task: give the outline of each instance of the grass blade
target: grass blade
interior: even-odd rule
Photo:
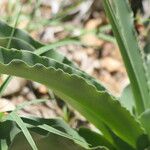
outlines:
[[[10,37],[7,44],[7,48],[9,49],[12,41],[12,39],[14,35],[15,31],[18,21],[19,17],[21,13],[22,7],[21,7],[18,13],[14,26],[12,29]],[[5,80],[0,87],[0,95],[1,97],[3,93],[7,87],[7,86],[11,80],[13,78],[10,76],[8,76]]]
[[[81,42],[76,40],[70,39],[66,39],[68,40],[64,40],[53,43],[49,45],[44,46],[36,50],[34,53],[38,55],[42,55],[41,54],[46,52],[52,49],[53,49],[63,46],[71,44],[76,44],[81,45]]]
[[[37,104],[42,103],[48,101],[47,99],[37,99],[27,102],[26,101],[22,103],[19,105],[17,105],[17,107],[14,111],[16,112],[28,106]]]
[[[132,13],[129,7],[128,2],[127,0],[117,0],[114,2],[111,0],[103,0],[104,4],[107,15],[110,21],[119,46],[128,74],[130,79],[133,92],[135,98],[135,102],[138,115],[139,114],[141,114],[145,109],[150,107],[150,103],[149,98],[150,100],[149,89],[147,83],[147,78],[145,72],[145,68],[144,63],[142,59],[142,55],[140,53],[140,49],[137,41],[136,34],[133,23]]]
[[[8,150],[7,141],[4,139],[0,139],[0,150]]]
[[[38,150],[34,141],[26,126],[24,122],[22,120],[17,114],[16,112],[11,112],[9,115],[10,119],[16,122],[21,129],[28,142],[32,148],[34,150]]]
[[[12,78],[12,76],[8,76],[4,81],[0,87],[0,96],[2,96],[4,91],[7,87],[7,86],[11,80]]]

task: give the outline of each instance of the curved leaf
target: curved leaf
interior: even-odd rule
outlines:
[[[46,46],[42,45],[37,41],[36,41],[33,39],[27,34],[18,29],[15,30],[19,33],[21,34],[15,34],[15,37],[12,38],[12,41],[10,47],[12,48],[21,49],[25,49],[30,51],[34,51],[34,53],[41,54],[39,55],[45,56],[49,58],[55,59],[57,61],[61,63],[67,64],[67,65],[71,66],[77,70],[79,70],[79,72],[76,71],[76,75],[77,74],[87,79],[93,84],[100,90],[104,90],[106,89],[93,78],[89,76],[89,75],[85,73],[80,71],[76,66],[64,56],[59,53],[56,51],[52,49],[62,45],[67,44],[68,40],[66,41],[62,41],[51,44]],[[0,37],[1,35],[0,41],[0,45],[4,47],[7,47],[7,44],[10,38],[11,37],[6,37],[8,36],[7,33],[0,30]],[[101,131],[105,134],[105,138],[106,136],[111,142],[111,136],[105,126],[103,122],[101,122]],[[13,30],[14,29],[6,24],[7,23],[0,22],[0,29],[11,30]],[[36,51],[34,46],[36,45],[40,45]],[[69,43],[71,42],[72,43],[77,42],[71,40]],[[28,41],[26,39],[32,39]],[[68,68],[68,66],[65,66],[65,68]],[[21,35],[24,34],[23,36],[18,36]],[[71,71],[73,72],[75,73],[75,71]],[[67,71],[67,69],[64,70]],[[72,68],[68,69],[69,70]],[[100,126],[100,121],[99,124]],[[40,47],[41,46],[43,47]]]
[[[15,30],[14,37],[7,37],[9,34],[6,32],[14,30],[13,29],[13,27],[11,27],[5,23],[1,21],[0,20],[0,45],[3,47],[7,47],[7,44],[9,40],[9,38],[12,38],[11,44],[10,48],[21,49],[30,51],[34,51],[34,53],[40,55],[45,56],[49,58],[51,58],[61,63],[62,63],[66,64],[75,68],[80,71],[82,75],[83,73],[82,77],[88,78],[99,90],[105,90],[104,86],[103,86],[101,82],[101,86],[95,79],[91,77],[87,74],[86,73],[81,71],[69,60],[66,57],[51,48],[55,48],[59,45],[60,46],[68,43],[66,42],[68,41],[63,41],[57,42],[53,44],[44,46],[44,44],[42,44],[39,42],[35,40],[25,32],[24,32],[21,30],[16,28]],[[1,40],[3,40],[5,41],[3,45],[3,43]],[[37,51],[36,49],[37,47]]]
[[[63,64],[63,65],[59,63],[54,60],[50,60],[50,62],[53,66],[54,65],[55,68],[60,68],[66,72],[69,73],[76,74],[83,77],[84,78],[89,82],[94,85],[95,85],[95,87],[99,90],[104,90],[106,89],[93,78],[87,74],[82,71],[78,70],[75,69],[70,67],[67,65]],[[105,126],[103,122],[100,123],[99,121],[99,125],[101,129],[101,130],[105,135],[107,138],[111,140],[111,137]],[[19,55],[16,55],[15,51],[13,50],[11,55],[14,56],[14,60],[15,59],[19,58],[17,57],[20,56],[21,52]],[[25,59],[25,62],[27,58],[30,63],[30,60],[29,60],[32,56],[30,58],[30,53],[26,53],[26,56],[22,59]],[[49,63],[48,59],[45,58],[45,60],[48,60],[44,62],[46,62],[46,63],[42,64],[47,66],[49,65],[48,62]],[[7,54],[5,53],[1,55],[5,55],[7,58]],[[41,60],[38,60],[38,63],[43,63],[39,61]],[[35,56],[34,54],[33,56]],[[8,57],[9,59],[9,56]],[[60,59],[59,60],[60,62]],[[32,63],[32,60],[31,61]]]
[[[22,49],[17,46],[23,47],[22,46],[26,45],[30,46],[30,48],[26,50],[34,50],[39,48],[44,45],[39,42],[34,40],[29,36],[28,35],[27,33],[19,29],[15,29],[12,40],[13,45],[16,46],[13,48],[18,47],[20,49]],[[9,40],[10,37],[11,39],[11,32],[13,29],[14,28],[8,25],[2,21],[0,21],[0,45],[5,47],[5,43],[7,41]],[[10,47],[11,49],[11,46]]]
[[[53,43],[49,45],[45,45],[35,40],[29,35],[25,32],[22,31],[22,30],[15,28],[15,32],[13,37],[10,36],[12,35],[9,35],[8,31],[12,31],[14,28],[1,21],[0,22],[0,44],[1,46],[6,48],[8,43],[11,37],[11,41],[10,48],[18,49],[19,50],[24,49],[22,50],[34,51],[35,54],[41,55],[46,57],[51,58],[61,63],[63,63],[73,67],[77,69],[78,69],[74,64],[74,63],[69,60],[63,55],[55,50],[53,50],[53,48],[57,48],[58,46],[62,46],[67,44],[68,42],[75,43],[77,42],[74,40],[59,41],[55,43]],[[36,49],[37,47],[37,51]]]
[[[82,76],[80,77],[72,72],[76,70],[68,69],[70,68],[53,60],[48,59],[40,57],[29,52],[24,51],[20,51],[14,50],[12,51],[1,48],[0,51],[0,72],[8,74],[22,77],[36,81],[46,85],[50,88],[59,96],[74,107],[90,121],[98,128],[100,128],[100,124],[99,122],[103,121],[115,134],[135,148],[137,145],[137,141],[141,139],[138,138],[146,139],[144,137],[144,132],[141,128],[139,124],[135,119],[125,108],[121,107],[120,103],[111,96],[106,92],[100,92],[93,86],[89,80],[85,80]]]
[[[40,55],[52,58],[60,62],[62,62],[71,66],[75,67],[75,65],[69,60],[64,56],[55,50],[52,49],[71,43],[72,44],[76,44],[80,43],[75,40],[66,40],[58,41],[49,45],[45,45],[35,40],[29,35],[25,32],[19,29],[15,28],[12,27],[1,21],[0,22],[0,46],[7,48],[8,43],[11,38],[11,42],[9,48],[14,48],[19,50],[23,49],[24,50],[33,51],[38,55]],[[11,31],[14,30],[14,34],[12,37],[10,32]]]

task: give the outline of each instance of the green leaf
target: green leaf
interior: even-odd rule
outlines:
[[[30,52],[13,50],[14,51],[7,50],[1,47],[0,52],[0,72],[2,73],[14,75],[22,77],[36,81],[46,85],[48,87],[53,90],[56,94],[74,107],[98,128],[101,129],[101,122],[103,122],[118,136],[123,140],[135,148],[140,137],[144,138],[144,132],[141,128],[139,124],[136,120],[125,108],[120,105],[119,101],[116,100],[110,95],[106,92],[102,92],[98,91],[94,85],[92,85],[91,81],[84,78],[80,76],[79,72],[72,69],[68,66],[57,62],[51,59],[43,58],[34,54]]]
[[[146,71],[148,78],[149,76],[148,84],[150,88],[150,54],[147,54],[146,57],[146,69],[147,67]]]
[[[150,52],[150,28],[147,33],[147,36],[145,40],[146,42],[146,44],[144,48],[144,52],[147,54],[149,54]]]
[[[51,134],[51,133],[46,136],[41,136],[41,135],[34,132],[31,132],[31,134],[33,137],[35,141],[38,148],[38,150],[51,150],[49,149],[56,150],[85,150],[87,149],[83,148],[69,140],[65,138],[61,137],[57,135]],[[26,142],[22,133],[19,133],[15,138],[12,143],[10,148],[8,149],[13,150],[32,150],[28,145],[28,143]]]
[[[104,136],[90,130],[86,128],[81,128],[79,129],[79,133],[82,137],[86,138],[84,139],[93,146],[101,147],[102,146],[109,148],[111,150],[134,150],[134,148],[133,148],[125,142],[123,141],[112,132],[110,130],[110,132],[112,136],[114,141],[114,145],[111,144]]]
[[[0,95],[1,97],[3,93],[9,83],[12,78],[11,76],[8,76],[3,82],[1,86],[0,87]]]
[[[26,101],[18,105],[17,106],[15,110],[12,111],[18,112],[17,111],[22,109],[26,107],[27,106],[33,105],[34,103],[34,105],[37,104],[42,103],[48,101],[47,99],[34,99],[36,100]]]
[[[133,114],[133,111],[135,107],[134,98],[131,87],[130,83],[129,85],[126,86],[123,91],[121,95],[120,100],[121,104],[125,107]]]
[[[148,109],[144,112],[143,112],[139,118],[143,126],[147,132],[149,136],[149,140],[150,138],[150,109]]]
[[[0,150],[8,150],[7,141],[4,139],[0,139]]]
[[[19,49],[30,50],[35,52],[33,53],[37,53],[43,56],[45,56],[54,59],[59,62],[62,63],[66,64],[73,67],[77,69],[77,67],[69,60],[67,58],[51,48],[57,48],[59,46],[65,45],[69,42],[70,43],[79,43],[75,40],[67,40],[59,41],[50,45],[47,45],[45,46],[32,38],[26,33],[19,29],[15,29],[14,37],[12,38],[11,47],[12,48]],[[6,32],[14,30],[12,29],[14,28],[9,26],[5,23],[0,21],[0,37],[2,37],[4,38],[6,42],[5,43],[7,44],[3,45],[0,41],[0,45],[4,47],[7,47],[8,40],[10,37],[7,40],[8,33]],[[84,75],[81,75],[86,77],[84,78],[88,78],[99,90],[105,90],[101,83],[101,86],[95,79],[91,77],[87,74],[83,72],[81,73]],[[32,50],[29,48],[28,47],[28,46],[32,47]],[[39,48],[36,50],[34,49]],[[12,39],[15,38],[15,40]]]
[[[9,40],[8,39],[7,46],[5,46],[9,49],[12,41],[12,37],[14,36],[15,29],[17,25],[19,17],[21,13],[21,8],[18,13],[17,17],[15,21],[14,27],[12,28]],[[8,76],[5,80],[0,87],[0,95],[1,97],[3,93],[7,86],[11,80],[12,77],[10,76]]]
[[[0,112],[0,123],[2,121],[5,115],[4,112]]]
[[[68,39],[64,40],[58,41],[49,45],[44,46],[40,48],[35,51],[35,54],[40,55],[43,53],[44,53],[52,49],[55,49],[59,47],[71,44],[74,44],[81,45],[81,42],[76,40],[71,39]]]
[[[39,118],[35,118],[31,117],[33,118],[23,118],[23,120],[27,125],[28,126],[33,128],[32,131],[36,131],[34,132],[41,131],[38,133],[44,133],[45,135],[45,131],[48,131],[49,132],[60,136],[71,140],[73,141],[79,145],[85,148],[89,148],[89,144],[74,130],[69,127],[69,125],[68,125],[61,119],[47,119]]]
[[[141,51],[137,41],[136,34],[133,23],[133,15],[130,8],[128,2],[129,4],[128,0],[115,0],[117,1],[109,0],[103,0],[106,12],[111,24],[120,49],[128,74],[129,77],[131,82],[131,86],[134,94],[136,107],[137,111],[138,114],[143,113],[145,109],[150,107],[150,103],[149,98],[150,100],[149,89],[147,83],[147,77],[145,73],[145,69],[144,62],[142,59]]]
[[[72,129],[61,119],[51,119],[35,118],[31,117],[33,118],[22,118],[23,121],[30,132],[39,150],[40,149],[47,149],[54,146],[54,149],[59,150],[64,147],[65,148],[67,147],[65,146],[69,143],[77,150],[79,150],[88,149],[88,145],[89,145],[76,131]],[[31,149],[27,141],[23,135],[21,130],[20,129],[19,133],[17,129],[15,129],[15,131],[8,131],[11,132],[11,136],[13,136],[13,138],[11,138],[11,143],[9,144],[9,148],[10,150],[15,149],[20,149],[21,145],[22,147],[22,149]],[[13,129],[14,130],[14,128],[19,128],[15,125],[17,124],[13,124]],[[6,119],[11,119],[10,116]],[[70,148],[69,146],[67,149]],[[52,139],[53,137],[53,141]]]
[[[8,121],[1,122],[0,125],[0,139],[5,139],[10,135],[7,133],[10,133],[13,127],[13,123],[12,122],[8,120]]]
[[[68,65],[77,69],[77,67],[73,62],[68,59],[66,58],[68,57],[66,57],[62,54],[58,52],[56,51],[58,50],[48,49],[49,50],[45,52],[40,54],[41,56],[45,56],[49,58],[51,58],[61,63],[67,64]],[[34,53],[36,54],[36,50]]]
[[[43,44],[38,41],[35,40],[27,33],[21,30],[14,27],[12,27],[6,24],[5,22],[1,21],[0,22],[0,45],[3,47],[7,48],[7,44],[8,44],[11,38],[12,42],[10,44],[9,48],[22,49],[32,51],[36,50],[35,51],[35,53],[38,55],[40,55],[49,51],[50,50],[55,49],[62,46],[70,44],[81,44],[80,42],[74,39],[67,39],[59,41],[56,42],[49,45],[47,45]],[[54,50],[52,54],[58,56],[57,55],[57,52],[54,54]],[[13,35],[12,37],[11,31],[13,31]],[[59,53],[58,54],[59,56]]]
[[[10,48],[14,48],[21,49],[30,50],[32,51],[41,47],[42,46],[44,45],[39,42],[34,40],[29,36],[28,35],[27,33],[21,30],[15,28],[14,35],[13,33],[12,41],[10,45]],[[4,47],[6,47],[6,46],[8,42],[11,37],[11,32],[13,29],[13,27],[11,27],[5,23],[1,21],[0,22],[0,45]],[[24,46],[24,48],[21,47]],[[14,46],[15,44],[15,48]],[[25,47],[26,45],[26,49]]]
[[[21,129],[23,133],[26,138],[26,139],[32,148],[34,150],[38,150],[38,149],[32,137],[27,128],[22,120],[15,112],[11,112],[9,115],[10,119],[11,119],[16,122]]]
[[[43,56],[45,56],[56,60],[61,63],[68,64],[66,65],[72,66],[72,67],[77,69],[77,67],[70,61],[64,56],[60,54],[56,51],[51,49],[51,48],[55,48],[62,45],[67,44],[68,40],[67,41],[60,41],[60,44],[59,41],[51,45],[47,45],[47,46],[40,45],[38,51],[35,51],[35,45],[39,45],[39,43],[31,38],[30,36],[18,29],[15,30],[20,34],[15,34],[15,38],[14,41],[12,39],[11,45],[12,43],[11,47],[16,48],[30,50],[35,52],[35,53],[37,52]],[[78,70],[78,71],[71,69],[73,68],[68,68],[68,66],[64,66],[66,72],[67,70],[68,74],[69,72],[73,72],[83,77],[93,84],[97,87],[97,89],[101,90],[105,90],[101,83],[101,86],[95,79],[91,77],[87,74]],[[101,123],[101,131],[106,134],[104,135],[111,140],[111,137],[106,128],[104,124],[105,123]],[[12,30],[12,27],[8,26],[7,24],[1,23],[0,26],[1,29],[3,27],[6,30]],[[5,32],[2,32],[5,40],[7,41],[5,43],[7,43],[8,42],[7,35]],[[68,42],[70,43],[75,42],[77,41],[72,40]],[[0,42],[1,45],[5,47],[7,46],[4,44],[4,45]],[[30,40],[25,40],[27,39],[32,39]],[[60,65],[57,66],[61,67]],[[22,35],[24,36],[19,36]],[[99,124],[100,126],[100,121]],[[63,69],[62,67],[61,69]],[[1,33],[1,30],[0,31]],[[28,42],[30,43],[27,43]],[[44,47],[41,47],[42,46]],[[33,49],[30,49],[31,48]]]
[[[7,48],[8,43],[10,43],[9,46],[10,48],[14,48],[19,50],[24,49],[22,50],[34,51],[34,53],[51,58],[52,58],[60,62],[62,62],[71,66],[75,67],[75,65],[69,60],[64,56],[55,50],[52,49],[54,49],[64,45],[71,44],[80,44],[80,42],[76,40],[72,39],[68,39],[60,41],[58,41],[49,45],[45,45],[35,40],[25,32],[22,31],[22,30],[12,27],[1,21],[0,22],[0,45],[3,47]],[[13,31],[13,36],[8,32]],[[11,42],[8,41],[12,40],[11,41]]]
[[[95,132],[94,132],[87,128],[80,128],[79,131],[78,131],[81,136],[84,137],[84,138],[87,142],[91,144],[92,147],[102,147],[102,146],[106,147],[111,150],[115,150],[115,147],[106,139],[101,135]]]

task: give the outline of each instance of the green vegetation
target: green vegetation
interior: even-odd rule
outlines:
[[[32,103],[26,103],[20,106],[13,111],[6,114],[1,113],[0,116],[1,121],[0,126],[0,149],[4,150],[8,149],[13,150],[25,150],[29,149],[38,150],[36,149],[45,150],[73,150],[97,149],[112,150],[148,150],[150,147],[150,129],[149,125],[150,119],[150,101],[149,68],[150,64],[149,59],[143,58],[144,53],[140,48],[137,40],[133,22],[133,16],[127,0],[118,0],[114,1],[110,0],[104,0],[104,5],[106,13],[110,21],[112,28],[120,49],[126,68],[130,81],[130,86],[125,89],[121,97],[117,98],[110,94],[104,86],[95,79],[79,69],[69,60],[53,49],[59,46],[71,42],[78,44],[82,44],[74,39],[70,40],[63,40],[51,45],[45,45],[33,39],[26,33],[21,30],[9,26],[5,23],[1,21],[0,26],[0,73],[14,76],[18,76],[41,83],[52,89],[54,93],[77,110],[101,132],[97,133],[86,128],[80,128],[79,130],[71,129],[63,120],[59,119],[26,118],[20,117],[17,113],[18,110],[33,103],[39,103],[44,102],[44,100],[32,101]],[[8,77],[0,89],[2,93],[11,78],[12,77]],[[129,99],[131,104],[129,106]]]

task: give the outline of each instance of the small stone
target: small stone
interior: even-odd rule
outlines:
[[[111,57],[104,57],[100,62],[101,68],[103,68],[109,71],[110,72],[118,71],[118,69],[122,66],[121,62],[120,62],[117,60]]]
[[[21,89],[25,86],[27,81],[25,79],[17,77],[13,77],[12,79],[5,90],[4,89],[3,96],[6,96],[11,95],[20,91],[21,91]],[[5,76],[4,78],[3,76],[3,82],[4,80]]]
[[[0,112],[2,112],[11,111],[15,109],[15,108],[14,104],[7,99],[1,98],[0,101]]]

